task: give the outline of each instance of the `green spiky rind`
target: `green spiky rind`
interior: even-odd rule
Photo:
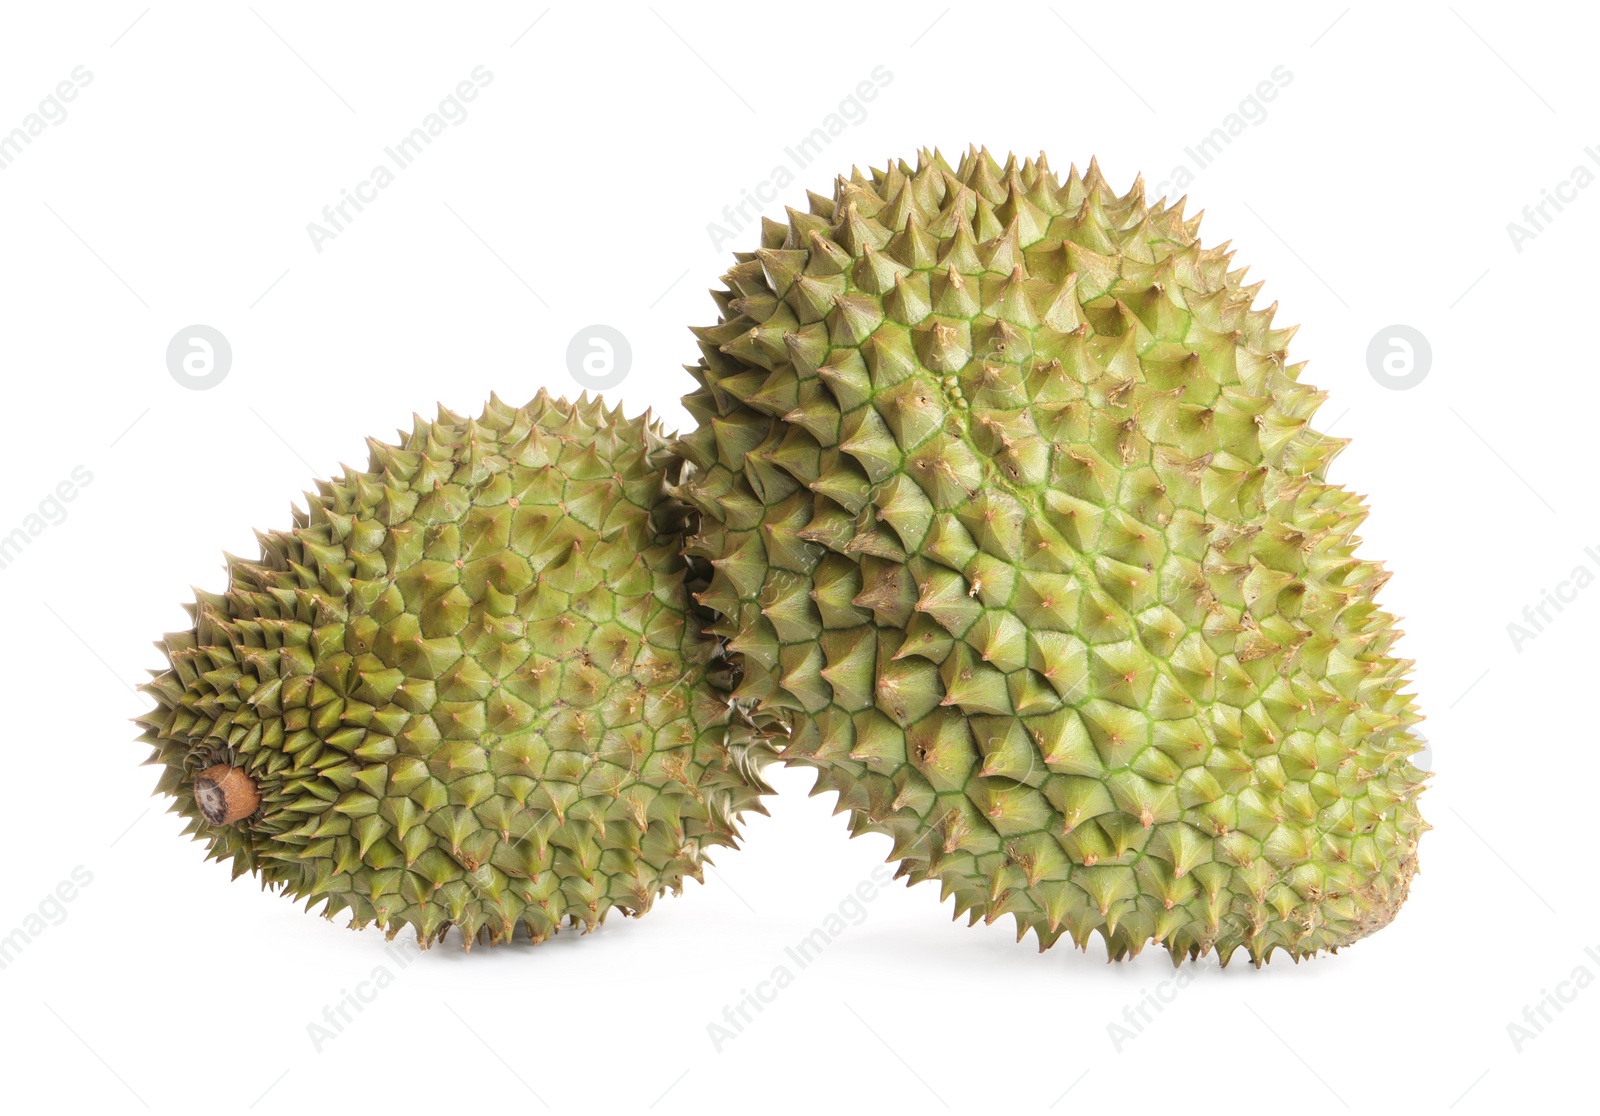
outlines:
[[[743,662],[739,697],[792,721],[785,760],[817,769],[817,791],[836,791],[854,832],[886,833],[910,883],[933,878],[973,921],[1011,915],[1046,948],[1064,934],[1084,949],[1097,932],[1115,959],[1157,942],[1179,960],[1244,948],[1257,965],[1280,949],[1297,959],[1351,943],[1388,923],[1407,894],[1421,832],[1414,700],[1401,690],[1410,664],[1389,654],[1399,632],[1373,599],[1387,574],[1355,555],[1361,500],[1323,477],[1341,442],[1309,427],[1323,394],[1301,383],[1285,352],[1292,330],[1275,328],[1224,247],[1202,248],[1181,204],[1147,203],[1141,182],[1118,198],[1093,164],[1061,183],[1044,162],[971,151],[953,168],[936,153],[850,177],[784,224],[766,222],[759,252],[735,254],[717,325],[700,330],[699,389],[683,401],[701,425],[678,448],[692,466],[678,492],[703,513],[689,550],[716,570],[700,601],[720,614],[715,630]]]
[[[665,491],[675,465],[659,426],[581,398],[575,406],[543,394],[523,409],[493,399],[475,421],[442,410],[391,445],[372,440],[370,467],[319,484],[290,530],[262,534],[260,560],[230,559],[226,593],[197,592],[193,627],[160,643],[169,665],[142,688],[157,704],[141,720],[166,795],[211,856],[307,904],[395,934],[409,925],[425,947],[457,926],[464,942],[546,938],[565,923],[591,930],[614,908],[635,916],[700,872],[711,848],[734,845],[741,812],[762,812],[760,767],[771,755],[730,701],[732,672],[688,595],[698,582],[680,552],[693,513]],[[191,791],[193,774],[219,761],[248,770],[263,798],[252,817],[221,827],[204,822]]]

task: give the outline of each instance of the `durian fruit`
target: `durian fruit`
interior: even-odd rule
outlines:
[[[734,845],[741,812],[761,811],[763,744],[730,700],[731,670],[690,602],[681,536],[692,513],[665,492],[672,462],[659,427],[583,399],[575,406],[543,394],[523,409],[493,400],[475,421],[442,410],[393,445],[370,440],[370,467],[320,484],[290,530],[260,534],[260,560],[230,559],[226,593],[198,592],[193,629],[164,638],[168,667],[143,688],[158,704],[142,719],[164,791],[211,856],[307,904],[395,934],[409,925],[425,947],[457,927],[465,944],[547,938],[565,923],[592,930],[614,908],[635,916],[700,872],[711,848]]]
[[[1388,924],[1407,895],[1421,832],[1413,699],[1401,691],[1410,664],[1389,653],[1399,631],[1373,600],[1388,574],[1355,554],[1362,501],[1324,478],[1341,443],[1308,425],[1324,394],[1302,383],[1285,352],[1293,330],[1275,327],[1224,246],[1204,248],[1178,205],[1110,191],[1095,162],[1061,182],[1045,163],[973,150],[953,168],[937,153],[838,179],[834,193],[763,227],[759,249],[737,255],[719,293],[720,322],[700,330],[699,389],[683,401],[700,423],[679,448],[693,467],[679,490],[703,515],[689,549],[716,570],[701,599],[743,665],[739,697],[790,718],[785,761],[817,769],[817,791],[835,791],[854,833],[886,833],[908,882],[935,879],[972,922],[1010,915],[1046,949],[1064,934],[1083,949],[1097,933],[1117,960],[1156,942],[1178,960],[1244,949],[1257,965],[1280,949],[1297,959],[1350,943]]]

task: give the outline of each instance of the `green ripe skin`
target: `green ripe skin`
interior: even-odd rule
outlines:
[[[395,934],[408,925],[425,947],[457,926],[465,944],[546,938],[565,923],[592,930],[614,908],[635,916],[700,872],[710,848],[734,845],[739,814],[761,809],[759,767],[770,756],[731,707],[729,667],[693,612],[681,542],[689,511],[665,493],[670,460],[658,428],[588,402],[552,402],[545,394],[520,410],[494,399],[476,421],[444,412],[393,446],[371,441],[370,469],[320,484],[291,531],[263,534],[259,561],[230,558],[228,591],[198,594],[194,628],[159,643],[171,665],[143,688],[158,705],[141,719],[164,792],[211,855],[296,898]],[[233,824],[209,824],[196,802],[194,776],[217,763],[244,769],[257,784],[260,808]]]
[[[954,169],[936,154],[838,181],[835,194],[764,228],[760,250],[735,256],[717,325],[700,330],[699,390],[684,401],[701,425],[678,446],[692,468],[678,492],[703,513],[688,553],[710,560],[716,574],[700,600],[721,617],[714,629],[743,661],[739,697],[790,719],[785,760],[816,769],[818,791],[835,790],[855,832],[885,833],[909,882],[935,878],[973,922],[1010,915],[1046,949],[1064,935],[1083,948],[1098,933],[1115,959],[1157,942],[1178,960],[1244,949],[1257,965],[1282,949],[1296,959],[1339,948],[1388,924],[1407,895],[1421,832],[1414,702],[1401,691],[1409,664],[1389,654],[1398,630],[1373,601],[1387,574],[1354,554],[1361,500],[1323,478],[1341,443],[1307,425],[1322,398],[1285,359],[1291,330],[1276,329],[1222,249],[1202,247],[1180,208],[1109,190],[1095,165],[1061,184],[1044,163],[972,152]]]

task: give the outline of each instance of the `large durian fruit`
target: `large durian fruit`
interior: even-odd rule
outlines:
[[[1203,248],[1181,206],[1146,200],[1141,181],[1117,197],[1094,164],[1059,181],[1044,161],[970,151],[954,169],[937,153],[838,180],[832,198],[810,195],[810,210],[764,226],[758,250],[735,255],[716,326],[700,329],[699,389],[683,401],[700,423],[679,448],[693,467],[680,491],[703,515],[690,549],[716,571],[701,599],[744,667],[739,697],[790,718],[786,761],[817,769],[817,791],[835,791],[855,833],[886,833],[909,881],[937,879],[960,915],[989,922],[1008,914],[1045,949],[1065,934],[1082,948],[1098,933],[1118,960],[1155,941],[1178,960],[1244,949],[1257,965],[1280,949],[1297,959],[1348,944],[1388,924],[1407,895],[1421,832],[1414,701],[1401,691],[1409,665],[1389,653],[1399,633],[1373,597],[1388,575],[1355,553],[1362,501],[1324,477],[1342,443],[1308,425],[1322,399],[1285,355],[1292,330],[1275,327],[1224,246]]]
[[[734,845],[741,812],[762,810],[760,764],[770,757],[730,699],[731,670],[687,595],[696,576],[680,554],[690,511],[665,492],[672,463],[659,427],[583,399],[575,406],[541,395],[524,409],[493,400],[476,421],[442,411],[393,445],[372,441],[370,467],[320,484],[291,530],[262,534],[260,560],[230,559],[227,591],[198,594],[193,627],[160,643],[170,665],[143,688],[158,704],[142,720],[164,791],[212,856],[295,898],[395,934],[408,925],[427,946],[457,926],[464,943],[546,938],[565,923],[591,930],[614,908],[635,916],[700,872],[711,848]]]

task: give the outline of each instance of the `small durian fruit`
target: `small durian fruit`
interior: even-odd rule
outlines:
[[[192,627],[159,643],[169,664],[142,688],[157,706],[138,720],[162,772],[158,787],[213,857],[306,904],[394,934],[409,926],[425,947],[457,926],[464,944],[547,938],[565,923],[591,930],[614,908],[636,917],[689,876],[699,880],[710,849],[734,845],[742,812],[763,812],[760,769],[771,755],[729,694],[736,681],[716,639],[705,635],[689,592],[705,582],[703,565],[684,561],[680,544],[694,513],[666,493],[675,465],[659,427],[581,398],[576,406],[541,395],[522,409],[493,400],[477,420],[442,411],[393,445],[372,441],[370,467],[319,484],[290,530],[262,534],[259,560],[229,559],[226,592],[197,594]]]

